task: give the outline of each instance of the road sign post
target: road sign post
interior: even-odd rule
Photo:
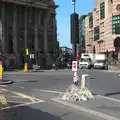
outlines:
[[[77,72],[77,61],[73,61],[72,64],[72,71],[74,72],[73,81],[75,85],[77,85],[79,81],[79,78]]]

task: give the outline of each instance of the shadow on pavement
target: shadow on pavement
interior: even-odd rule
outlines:
[[[108,93],[103,96],[106,96],[118,95],[120,94],[120,92],[115,92],[113,93]]]
[[[21,107],[13,108],[6,110],[4,110],[0,111],[0,120],[63,120],[59,117],[46,112],[44,112],[40,110],[31,108],[30,106],[23,106]]]

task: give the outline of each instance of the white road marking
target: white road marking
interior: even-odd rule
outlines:
[[[7,87],[7,85],[0,85],[0,87]]]
[[[0,89],[0,90],[5,92],[9,92],[9,90],[5,89]]]
[[[83,112],[91,114],[97,116],[106,120],[120,120],[120,119],[113,116],[108,115],[97,111],[95,111],[91,109],[87,108],[77,105],[76,105],[72,103],[66,102],[68,101],[63,101],[58,98],[53,98],[52,100],[58,103],[63,105],[68,106],[77,110],[83,111]]]
[[[20,87],[21,89],[25,89],[25,87],[21,86]]]
[[[64,92],[53,91],[47,90],[36,89],[32,89],[35,91],[45,92],[50,93],[60,94]]]
[[[116,102],[120,102],[120,100],[114,98],[103,96],[99,95],[95,95],[97,96],[105,99],[111,100]]]
[[[0,110],[4,110],[12,108],[20,107],[23,106],[35,104],[43,102],[46,102],[42,100],[43,101],[34,102],[30,102],[17,105],[9,106],[4,108],[0,108]]]

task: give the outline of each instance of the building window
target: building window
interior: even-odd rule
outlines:
[[[100,23],[100,28],[103,28],[104,26],[104,22]]]
[[[116,8],[118,12],[119,10],[120,12],[120,4],[118,4]]]
[[[99,40],[99,26],[98,26],[94,28],[94,41]]]
[[[43,12],[41,15],[40,25],[43,26],[44,26],[44,24],[45,16]]]
[[[91,13],[89,13],[89,28],[92,28],[93,26],[93,14]]]
[[[104,32],[101,32],[100,34],[100,38],[103,38],[104,36]]]
[[[100,19],[104,19],[105,17],[105,3],[104,2],[100,4]]]
[[[54,16],[55,15],[51,14],[49,16],[49,24],[50,28],[54,28],[53,27]]]
[[[120,15],[116,15],[112,17],[112,33],[115,34],[120,34]]]

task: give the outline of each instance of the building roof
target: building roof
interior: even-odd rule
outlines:
[[[31,4],[32,7],[36,7],[46,9],[50,8],[55,9],[59,6],[55,4],[54,0],[0,0],[2,2],[6,2],[18,4],[25,5]]]

